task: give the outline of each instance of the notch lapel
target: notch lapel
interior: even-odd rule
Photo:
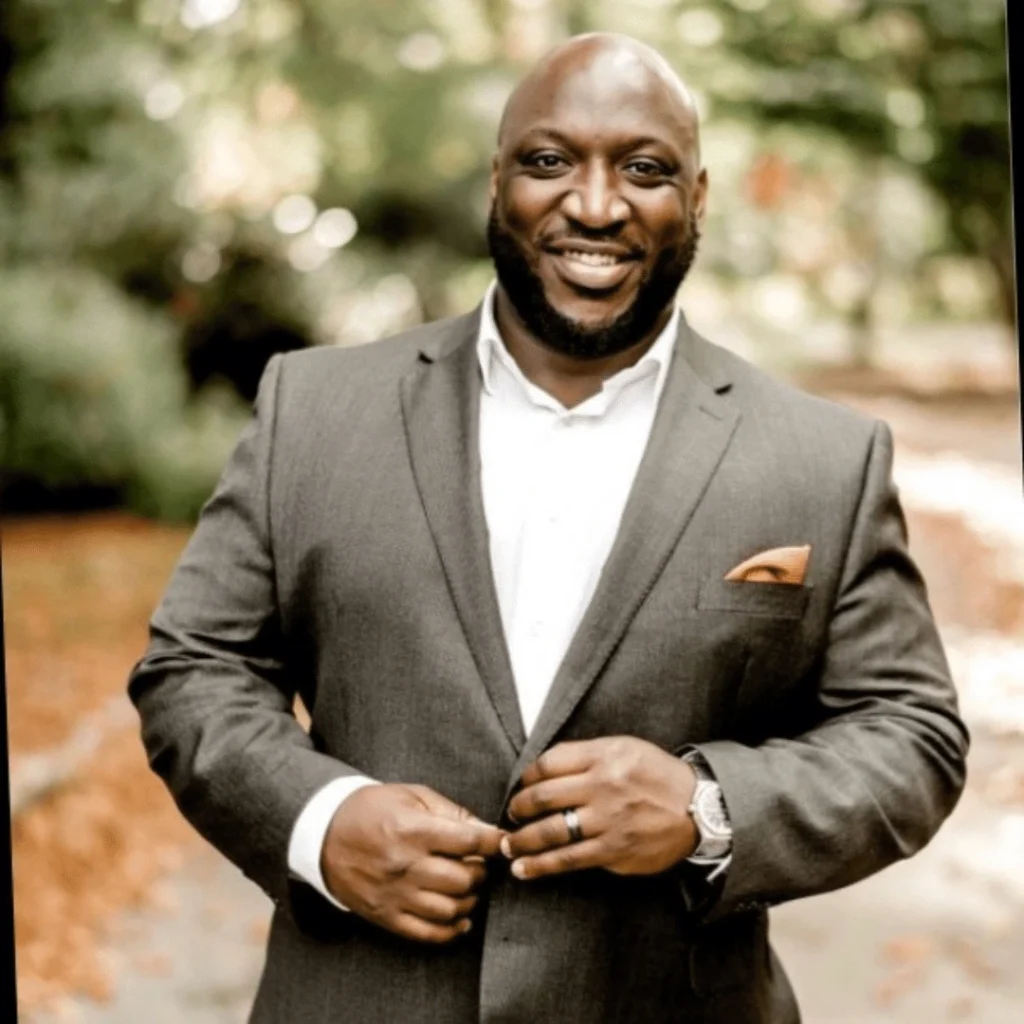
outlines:
[[[525,736],[492,573],[488,534],[482,498],[479,446],[480,375],[475,345],[480,309],[455,321],[436,345],[424,344],[418,365],[401,382],[401,398],[407,442],[415,480],[464,634],[481,677],[514,752],[523,748]]]
[[[692,334],[685,320],[681,320],[675,351],[648,442],[623,514],[621,524],[593,597],[574,636],[514,770],[506,798],[511,795],[523,770],[549,745],[598,676],[663,569],[722,460],[740,417],[739,411],[719,394],[729,388],[728,380],[704,359],[706,343]],[[693,367],[701,365],[701,376]]]

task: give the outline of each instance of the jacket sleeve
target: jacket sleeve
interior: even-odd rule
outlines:
[[[164,780],[182,813],[198,831],[279,904],[290,908],[294,884],[288,876],[288,848],[292,828],[308,800],[329,781],[356,773],[351,767],[318,751],[293,714],[296,686],[283,641],[276,586],[269,499],[281,357],[272,358],[261,382],[255,408],[175,570],[165,594],[150,622],[150,645],[132,672],[127,689],[141,719],[142,737],[152,769]]]
[[[733,827],[733,855],[721,894],[704,916],[707,920],[844,887],[922,849],[954,807],[964,786],[968,733],[957,712],[956,695],[920,574],[908,554],[905,522],[891,476],[893,447],[890,429],[880,422],[875,428],[865,466],[861,492],[813,692],[812,726],[797,737],[772,739],[755,748],[725,739],[697,745],[721,785]]]

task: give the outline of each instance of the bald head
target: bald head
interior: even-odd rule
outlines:
[[[651,47],[630,37],[614,33],[597,32],[573,37],[549,52],[537,62],[515,88],[505,105],[498,130],[498,145],[501,149],[511,136],[520,133],[551,109],[552,101],[581,94],[591,97],[597,106],[623,96],[634,102],[656,106],[658,113],[669,118],[666,126],[676,137],[681,148],[689,152],[696,168],[700,166],[699,137],[699,118],[692,94],[680,77],[663,56]]]

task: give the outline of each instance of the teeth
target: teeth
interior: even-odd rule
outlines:
[[[614,255],[589,252],[585,252],[570,250],[565,250],[564,255],[568,258],[587,265],[596,266],[609,266],[617,263],[618,259]]]

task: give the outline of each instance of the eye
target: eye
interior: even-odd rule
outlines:
[[[668,173],[668,169],[659,163],[649,159],[640,158],[631,161],[626,165],[626,169],[638,177],[651,179],[663,176]]]
[[[550,151],[539,152],[528,154],[524,157],[523,161],[527,166],[544,171],[553,171],[557,170],[566,163],[565,159],[558,154]]]

